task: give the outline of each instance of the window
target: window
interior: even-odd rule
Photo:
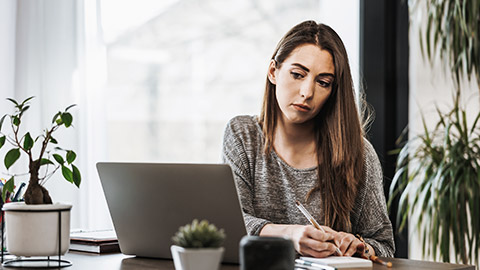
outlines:
[[[106,103],[108,134],[108,158],[112,160],[176,162],[220,162],[223,128],[229,119],[238,114],[259,114],[269,60],[279,39],[292,26],[309,18],[318,21],[327,1],[310,0],[298,1],[281,0],[269,1],[239,1],[189,0],[120,2],[112,0],[102,0],[102,21],[107,54],[107,77]]]

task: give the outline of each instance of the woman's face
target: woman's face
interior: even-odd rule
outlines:
[[[303,124],[314,118],[318,113],[330,95],[332,90],[332,85],[334,78],[334,66],[332,57],[328,51],[320,49],[319,46],[311,44],[303,44],[294,49],[281,65],[279,68],[275,65],[275,61],[271,61],[269,69],[268,77],[271,83],[276,85],[276,98],[281,111],[280,117],[282,117],[284,122],[299,124]]]

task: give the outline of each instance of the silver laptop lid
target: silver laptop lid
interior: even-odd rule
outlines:
[[[171,239],[179,227],[191,222],[195,218],[200,220],[206,219],[218,228],[223,228],[226,235],[224,244],[225,250],[223,262],[238,263],[238,255],[239,243],[242,237],[247,234],[235,186],[231,169],[227,164],[183,164],[137,163],[98,162],[97,169],[99,174],[122,253],[144,257],[163,258],[171,258],[170,246],[173,244]]]

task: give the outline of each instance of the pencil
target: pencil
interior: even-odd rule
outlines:
[[[386,262],[382,260],[376,256],[374,255],[372,255],[368,258],[374,262],[381,264],[388,267],[389,268],[391,268],[393,266],[391,262]]]
[[[323,232],[323,233],[327,233],[325,231],[313,217],[305,208],[299,201],[296,201],[296,204],[298,208],[302,213],[309,221],[315,228]],[[336,246],[336,251],[337,255],[342,256],[344,256],[343,255],[339,248],[337,247]]]

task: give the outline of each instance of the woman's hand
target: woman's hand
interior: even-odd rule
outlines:
[[[318,257],[318,258],[330,256],[335,254],[336,247],[334,243],[334,234],[327,232],[325,233],[310,225],[290,225],[268,224],[260,232],[260,236],[285,236],[291,239],[297,252],[304,256]]]
[[[365,248],[365,244],[352,234],[344,232],[338,232],[328,227],[324,226],[325,231],[330,234],[334,235],[334,242],[339,248],[343,255],[344,256],[352,256],[356,254],[360,256],[364,256]]]
[[[334,235],[329,233],[325,233],[317,229],[313,226],[309,225],[305,226],[299,224],[293,231],[291,238],[294,243],[294,246],[298,253],[305,256],[320,257],[318,258],[334,255],[336,248],[334,242]]]

